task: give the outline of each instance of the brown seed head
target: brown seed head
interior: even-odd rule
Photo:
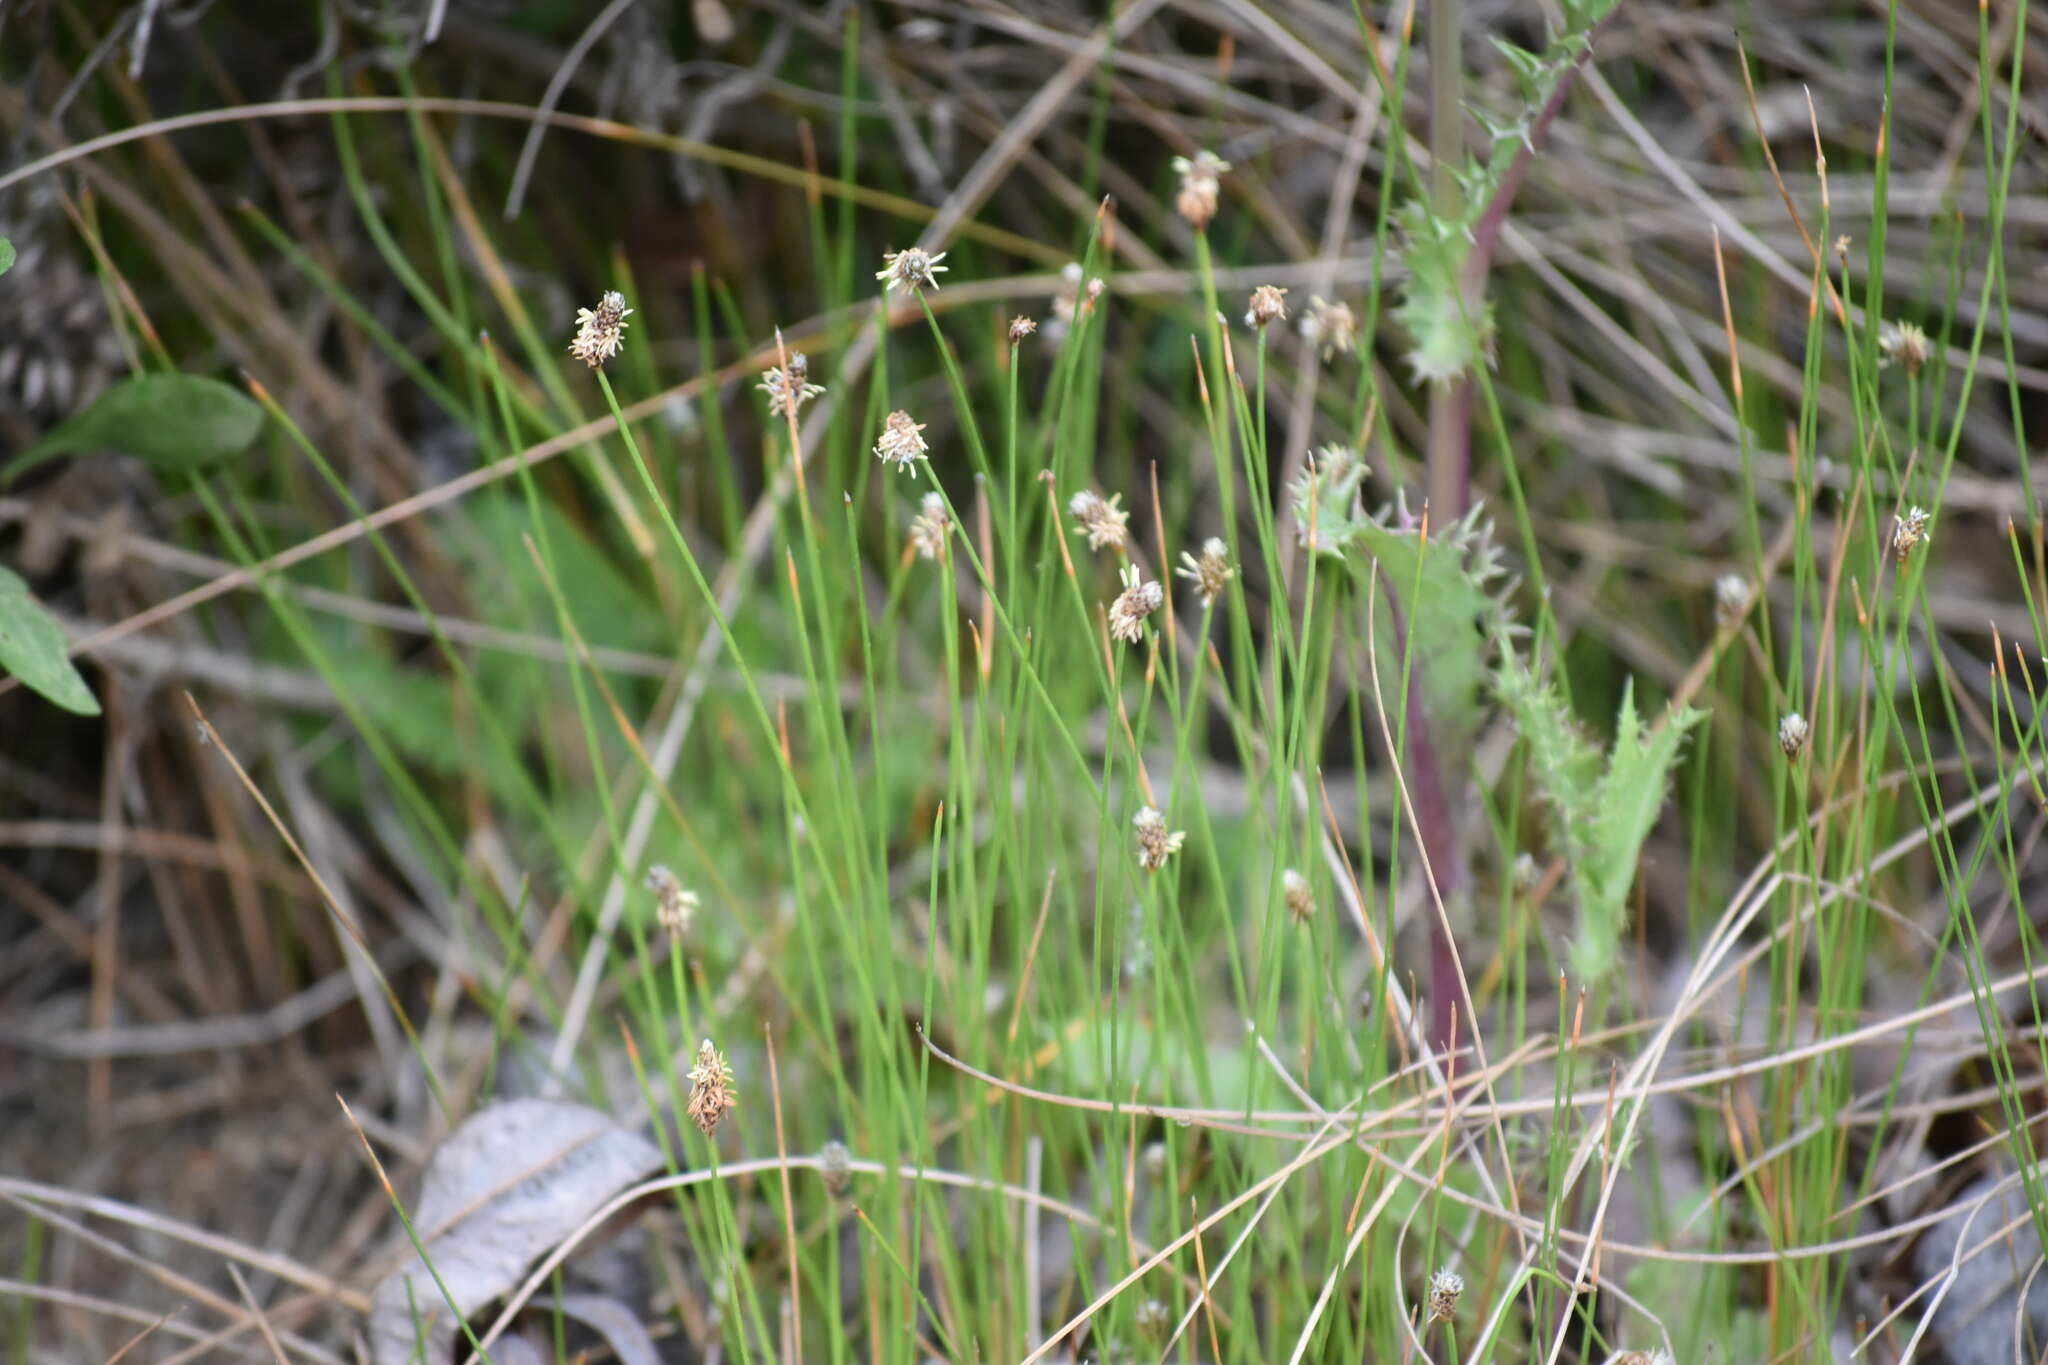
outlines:
[[[876,274],[877,279],[885,282],[885,292],[896,291],[908,293],[918,293],[927,288],[938,290],[936,274],[945,272],[947,268],[940,263],[947,253],[929,253],[916,246],[900,252],[886,252],[884,269]]]
[[[1220,538],[1211,537],[1204,541],[1199,557],[1183,551],[1176,574],[1195,584],[1203,607],[1210,608],[1223,593],[1229,580],[1236,574],[1229,562],[1227,545]]]
[[[1125,589],[1111,604],[1108,611],[1108,627],[1112,638],[1129,643],[1139,643],[1143,637],[1143,622],[1164,603],[1164,590],[1158,582],[1142,581],[1138,565],[1126,565],[1120,576]]]
[[[1350,307],[1342,302],[1330,302],[1312,294],[1309,309],[1300,317],[1299,328],[1304,339],[1317,349],[1322,360],[1326,363],[1340,353],[1349,354],[1356,351],[1359,325]]]
[[[1457,1305],[1465,1287],[1462,1277],[1447,1267],[1433,1272],[1428,1289],[1427,1321],[1432,1323],[1451,1321],[1455,1316]]]
[[[634,311],[627,307],[625,297],[617,291],[606,291],[595,309],[579,309],[577,314],[578,330],[568,348],[570,353],[593,369],[599,368],[619,353],[627,318]]]
[[[924,495],[919,513],[913,520],[908,538],[920,557],[929,560],[940,558],[953,525],[944,497],[935,491]]]
[[[1142,869],[1151,872],[1163,867],[1168,857],[1180,851],[1186,834],[1182,831],[1169,831],[1165,817],[1155,808],[1148,806],[1143,808],[1133,817],[1133,830],[1137,861]]]
[[[1246,324],[1262,331],[1272,322],[1285,320],[1286,314],[1285,296],[1288,291],[1284,288],[1271,285],[1259,285],[1252,292],[1245,318]]]
[[[927,453],[928,447],[920,434],[926,425],[914,422],[907,412],[899,410],[891,413],[886,420],[884,430],[874,449],[874,453],[887,464],[891,464],[905,472],[914,472],[917,459]]]
[[[1194,228],[1202,231],[1213,218],[1217,210],[1221,174],[1229,170],[1229,164],[1206,150],[1201,150],[1192,158],[1175,157],[1171,165],[1181,178],[1175,201],[1176,211]]]
[[[790,352],[786,366],[774,367],[762,372],[758,388],[768,395],[768,409],[771,416],[779,418],[794,417],[805,402],[824,392],[824,386],[808,383],[808,360],[803,352]]]
[[[683,887],[674,873],[664,865],[653,865],[646,872],[645,885],[656,894],[658,922],[665,932],[674,937],[680,937],[686,933],[699,907],[698,895]]]
[[[1910,507],[1896,519],[1892,539],[1892,548],[1902,564],[1928,539],[1931,514],[1922,507],[1915,505]]]
[[[1076,493],[1069,502],[1069,513],[1075,518],[1086,537],[1090,550],[1113,549],[1121,552],[1125,547],[1128,535],[1127,525],[1129,513],[1119,509],[1120,495],[1113,495],[1106,499],[1092,490],[1085,489]]]
[[[1315,910],[1313,887],[1308,877],[1295,869],[1289,868],[1283,873],[1282,886],[1284,902],[1289,912],[1297,923],[1305,923],[1311,919]]]
[[[725,1117],[738,1104],[733,1073],[728,1060],[717,1050],[708,1038],[701,1042],[694,1065],[688,1074],[691,1086],[687,1102],[687,1112],[690,1119],[707,1137],[712,1136]]]
[[[1903,366],[1909,377],[1918,375],[1931,354],[1931,342],[1923,328],[1911,322],[1887,322],[1881,327],[1879,337],[1880,363],[1887,366],[1895,361]]]

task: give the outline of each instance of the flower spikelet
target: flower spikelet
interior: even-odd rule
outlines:
[[[1038,325],[1034,318],[1020,315],[1013,318],[1008,329],[1008,338],[1011,345],[1016,346],[1037,330]]]
[[[627,317],[634,311],[627,307],[625,297],[619,291],[605,291],[595,309],[579,309],[577,316],[578,330],[568,348],[570,353],[593,369],[599,368],[619,354]]]
[[[695,1063],[688,1075],[691,1086],[687,1102],[687,1115],[707,1137],[713,1135],[724,1118],[738,1104],[732,1069],[724,1055],[716,1050],[711,1040],[705,1039],[700,1044]]]
[[[1901,364],[1909,376],[1917,376],[1929,357],[1932,344],[1925,330],[1913,322],[1885,322],[1879,330],[1880,365],[1889,365],[1894,362]]]
[[[1211,537],[1204,542],[1199,557],[1183,551],[1176,574],[1195,584],[1202,606],[1209,609],[1223,593],[1229,580],[1236,574],[1229,561],[1227,544],[1219,538]]]
[[[1127,643],[1136,643],[1143,639],[1143,621],[1164,603],[1164,590],[1158,582],[1142,581],[1140,568],[1136,564],[1126,566],[1121,575],[1125,590],[1111,603],[1108,612],[1108,629],[1113,637]]]
[[[1129,513],[1119,508],[1120,495],[1113,495],[1106,499],[1094,491],[1085,489],[1073,495],[1068,507],[1069,513],[1078,521],[1091,550],[1111,549],[1122,551],[1125,547],[1128,535],[1127,524]]]
[[[1902,564],[1928,539],[1931,514],[1924,508],[1915,504],[1898,516],[1895,522],[1892,537],[1892,548]]]
[[[1717,577],[1714,587],[1716,622],[1725,627],[1738,624],[1748,609],[1752,592],[1747,581],[1738,574],[1730,573]]]
[[[886,420],[884,430],[874,448],[874,453],[886,463],[894,465],[906,472],[914,472],[917,459],[927,453],[928,447],[920,433],[925,429],[925,424],[916,423],[906,411],[899,410],[891,413]]]
[[[900,252],[885,252],[883,270],[876,274],[877,279],[885,282],[885,290],[920,294],[926,287],[936,291],[939,287],[935,276],[948,268],[940,264],[947,252],[929,253],[918,247],[912,247]]]
[[[953,525],[944,497],[935,491],[924,495],[919,513],[912,521],[908,539],[920,557],[929,560],[940,558]]]
[[[789,353],[787,364],[763,371],[758,388],[768,395],[768,409],[771,416],[783,418],[795,417],[804,403],[824,392],[823,386],[808,382],[808,359],[801,351]]]
[[[1184,831],[1169,831],[1165,818],[1155,807],[1145,806],[1133,817],[1133,832],[1137,861],[1143,870],[1153,872],[1163,867],[1167,859],[1181,849],[1185,836]]]
[[[1356,351],[1358,336],[1358,323],[1350,307],[1342,302],[1332,302],[1312,294],[1308,310],[1301,317],[1298,325],[1301,336],[1317,350],[1322,360],[1327,363],[1340,353],[1349,354]]]
[[[1313,888],[1309,878],[1294,868],[1289,868],[1284,871],[1282,881],[1283,900],[1289,912],[1297,923],[1304,923],[1313,917],[1315,906]]]
[[[1810,728],[1804,717],[1797,712],[1789,712],[1780,719],[1777,734],[1780,747],[1788,758],[1797,756],[1803,749],[1809,736]]]
[[[1175,157],[1171,165],[1181,179],[1174,204],[1177,211],[1194,229],[1201,230],[1214,218],[1218,206],[1219,176],[1230,169],[1230,165],[1207,150],[1200,150],[1193,158]]]
[[[1286,320],[1285,296],[1288,291],[1284,288],[1267,284],[1257,286],[1252,292],[1245,318],[1246,324],[1262,331],[1272,322]]]
[[[686,933],[699,907],[699,899],[695,893],[684,888],[673,871],[664,865],[653,865],[646,873],[645,884],[656,896],[658,922],[664,931],[674,937],[680,937]]]
[[[1457,1305],[1465,1287],[1462,1277],[1452,1269],[1444,1268],[1434,1272],[1430,1279],[1428,1293],[1428,1321],[1432,1323],[1449,1321],[1454,1318]]]

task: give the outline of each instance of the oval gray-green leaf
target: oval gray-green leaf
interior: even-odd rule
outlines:
[[[24,579],[10,570],[0,567],[0,670],[19,678],[26,686],[64,709],[86,716],[99,715],[101,708],[69,658],[69,640],[58,622],[33,598]]]
[[[9,480],[55,455],[104,448],[131,455],[160,470],[182,473],[201,469],[239,453],[253,442],[262,427],[263,408],[240,391],[218,380],[181,373],[135,377],[117,384],[28,449],[8,472]]]
[[[15,264],[17,253],[11,242],[6,238],[0,236],[0,274],[5,274]]]
[[[662,1153],[645,1139],[618,1127],[605,1114],[577,1104],[520,1098],[488,1107],[461,1123],[430,1158],[410,1220],[431,1261],[431,1270],[416,1254],[387,1277],[373,1293],[369,1330],[373,1365],[408,1365],[423,1340],[428,1360],[447,1360],[457,1327],[449,1298],[466,1318],[515,1288],[529,1266],[574,1232],[617,1194],[662,1168]]]

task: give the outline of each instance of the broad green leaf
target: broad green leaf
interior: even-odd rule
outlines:
[[[14,265],[17,258],[16,250],[7,238],[0,237],[0,275],[4,275]]]
[[[1392,707],[1399,692],[1403,657],[1410,661],[1410,688],[1417,689],[1438,763],[1446,781],[1461,782],[1487,708],[1493,658],[1498,642],[1514,629],[1500,594],[1500,573],[1489,525],[1481,521],[1478,508],[1448,528],[1432,529],[1426,539],[1398,507],[1388,514],[1354,520],[1349,544],[1365,553],[1352,555],[1353,571],[1364,582],[1371,562],[1377,561],[1379,587],[1399,612],[1381,606],[1375,614],[1379,675]]]
[[[0,668],[55,704],[74,713],[91,716],[100,714],[101,708],[69,658],[69,642],[62,628],[32,596],[24,579],[11,571],[0,567]]]
[[[119,383],[29,448],[8,472],[8,479],[56,455],[101,448],[131,455],[160,470],[174,472],[198,470],[238,454],[255,440],[263,421],[263,408],[232,386],[210,378],[179,374],[139,376]]]

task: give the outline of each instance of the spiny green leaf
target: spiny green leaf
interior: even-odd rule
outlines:
[[[1497,36],[1493,40],[1493,44],[1513,68],[1525,99],[1535,100],[1541,91],[1548,66],[1545,57]]]
[[[1462,780],[1487,709],[1491,659],[1497,644],[1516,629],[1498,593],[1499,570],[1488,524],[1480,521],[1478,508],[1456,523],[1423,536],[1419,527],[1406,524],[1405,508],[1399,504],[1389,513],[1355,522],[1350,544],[1366,553],[1353,560],[1354,573],[1364,580],[1370,561],[1379,564],[1378,583],[1399,613],[1381,607],[1374,615],[1380,681],[1391,697],[1397,694],[1404,651],[1411,662],[1410,687],[1416,689],[1440,770],[1452,781]]]
[[[1465,221],[1436,219],[1417,202],[1403,210],[1407,240],[1403,260],[1407,273],[1396,317],[1414,342],[1406,357],[1419,381],[1446,382],[1475,369],[1489,352],[1492,333],[1491,303],[1485,299],[1469,307],[1463,296],[1463,277],[1473,244]]]
[[[164,472],[196,471],[242,452],[254,441],[261,428],[264,413],[259,405],[235,388],[211,378],[179,374],[139,376],[119,383],[29,448],[7,473],[10,479],[56,455],[101,448],[132,455]]]
[[[1634,881],[1642,847],[1663,806],[1671,767],[1687,732],[1703,714],[1690,708],[1673,713],[1661,730],[1646,735],[1634,708],[1631,686],[1624,691],[1614,742],[1603,764],[1598,749],[1583,734],[1556,688],[1539,682],[1512,649],[1505,650],[1496,677],[1497,690],[1528,749],[1531,771],[1550,809],[1555,835],[1566,858],[1580,913],[1571,951],[1574,970],[1585,980],[1598,980],[1614,967],[1628,893]]]
[[[69,659],[69,642],[62,628],[32,596],[24,579],[11,571],[0,567],[0,668],[55,704],[74,713],[91,716],[100,714],[100,706]]]

